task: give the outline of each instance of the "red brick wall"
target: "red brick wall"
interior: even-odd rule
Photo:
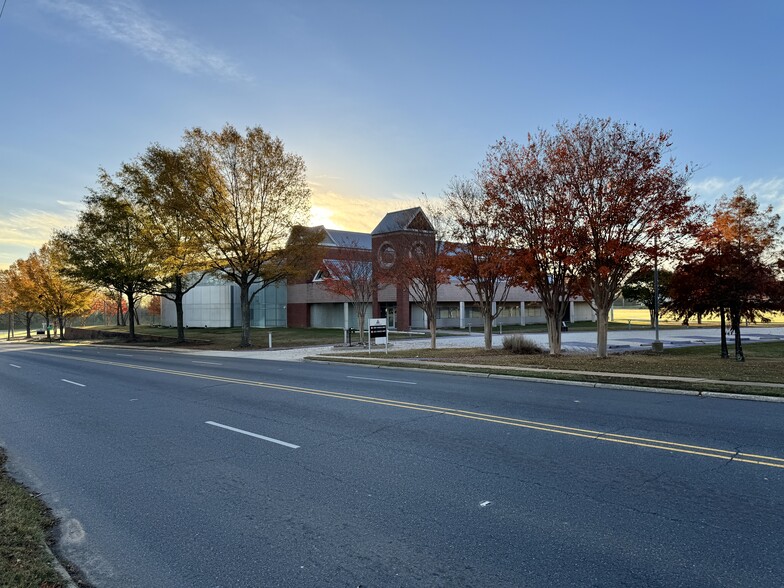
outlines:
[[[410,328],[410,311],[409,294],[407,288],[398,285],[397,289],[396,312],[396,328],[400,331],[408,331]]]
[[[408,256],[410,247],[418,241],[430,247],[434,246],[434,235],[415,231],[401,231],[399,232],[373,235],[372,243],[374,274],[379,275],[386,274],[388,278],[394,280],[396,262],[403,256]],[[407,288],[399,283],[396,286],[396,329],[403,331],[410,329],[410,296]],[[395,249],[395,261],[390,268],[382,268],[379,256],[379,249],[387,243]],[[382,316],[377,296],[374,296],[373,305],[374,316]]]
[[[309,313],[309,306],[305,303],[297,303],[293,304],[287,304],[287,323],[288,327],[301,328],[305,328],[310,326]]]

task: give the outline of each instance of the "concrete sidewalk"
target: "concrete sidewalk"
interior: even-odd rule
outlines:
[[[367,348],[346,348],[330,346],[319,346],[291,349],[276,350],[232,351],[189,351],[192,353],[207,356],[225,356],[284,361],[302,361],[303,358],[322,354],[339,352],[367,354]],[[665,349],[699,345],[720,345],[720,328],[700,328],[660,329],[660,339],[664,344]],[[652,330],[614,330],[608,332],[608,347],[610,353],[619,353],[627,351],[650,349],[656,333]],[[592,331],[564,332],[562,338],[562,348],[564,352],[575,353],[596,353],[596,333]],[[748,327],[741,331],[743,343],[784,340],[784,327]],[[483,335],[479,333],[468,336],[443,336],[438,338],[437,348],[483,348]],[[430,346],[430,338],[396,341],[390,345],[390,350],[424,349]],[[547,332],[542,333],[523,333],[526,338],[534,341],[542,347],[547,348]],[[493,335],[493,347],[501,347],[505,335]],[[372,355],[383,354],[383,348],[373,350]],[[727,343],[732,344],[730,336]]]

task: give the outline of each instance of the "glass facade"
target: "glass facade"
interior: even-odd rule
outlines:
[[[237,285],[214,276],[208,276],[186,294],[183,301],[184,324],[189,327],[236,327],[241,325],[240,291]],[[284,282],[270,285],[264,288],[252,287],[251,292],[258,291],[251,302],[250,313],[250,327],[287,327],[287,288]],[[173,302],[162,300],[162,325],[171,326],[176,325],[176,315]]]
[[[287,321],[286,307],[287,299],[287,291],[285,282],[268,286],[257,293],[251,304],[250,313],[251,327],[287,327]],[[237,289],[237,298],[239,298],[239,292]]]

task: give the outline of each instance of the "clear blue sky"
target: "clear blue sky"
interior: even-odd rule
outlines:
[[[741,184],[784,213],[784,2],[647,2],[355,1],[296,1],[8,0],[0,22],[0,268],[47,240],[53,227],[69,226],[100,165],[111,171],[155,142],[175,147],[185,128],[261,125],[306,159],[314,198],[314,221],[345,229],[368,230],[389,210],[410,205],[422,193],[438,197],[453,176],[471,174],[491,143],[504,136],[522,140],[528,132],[582,115],[611,117],[640,124],[649,131],[672,130],[677,160],[702,166],[692,185],[707,202]]]

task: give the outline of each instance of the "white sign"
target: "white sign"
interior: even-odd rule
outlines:
[[[368,350],[370,351],[371,338],[375,340],[376,344],[388,344],[387,329],[387,318],[368,318]],[[377,336],[383,334],[383,336]]]

